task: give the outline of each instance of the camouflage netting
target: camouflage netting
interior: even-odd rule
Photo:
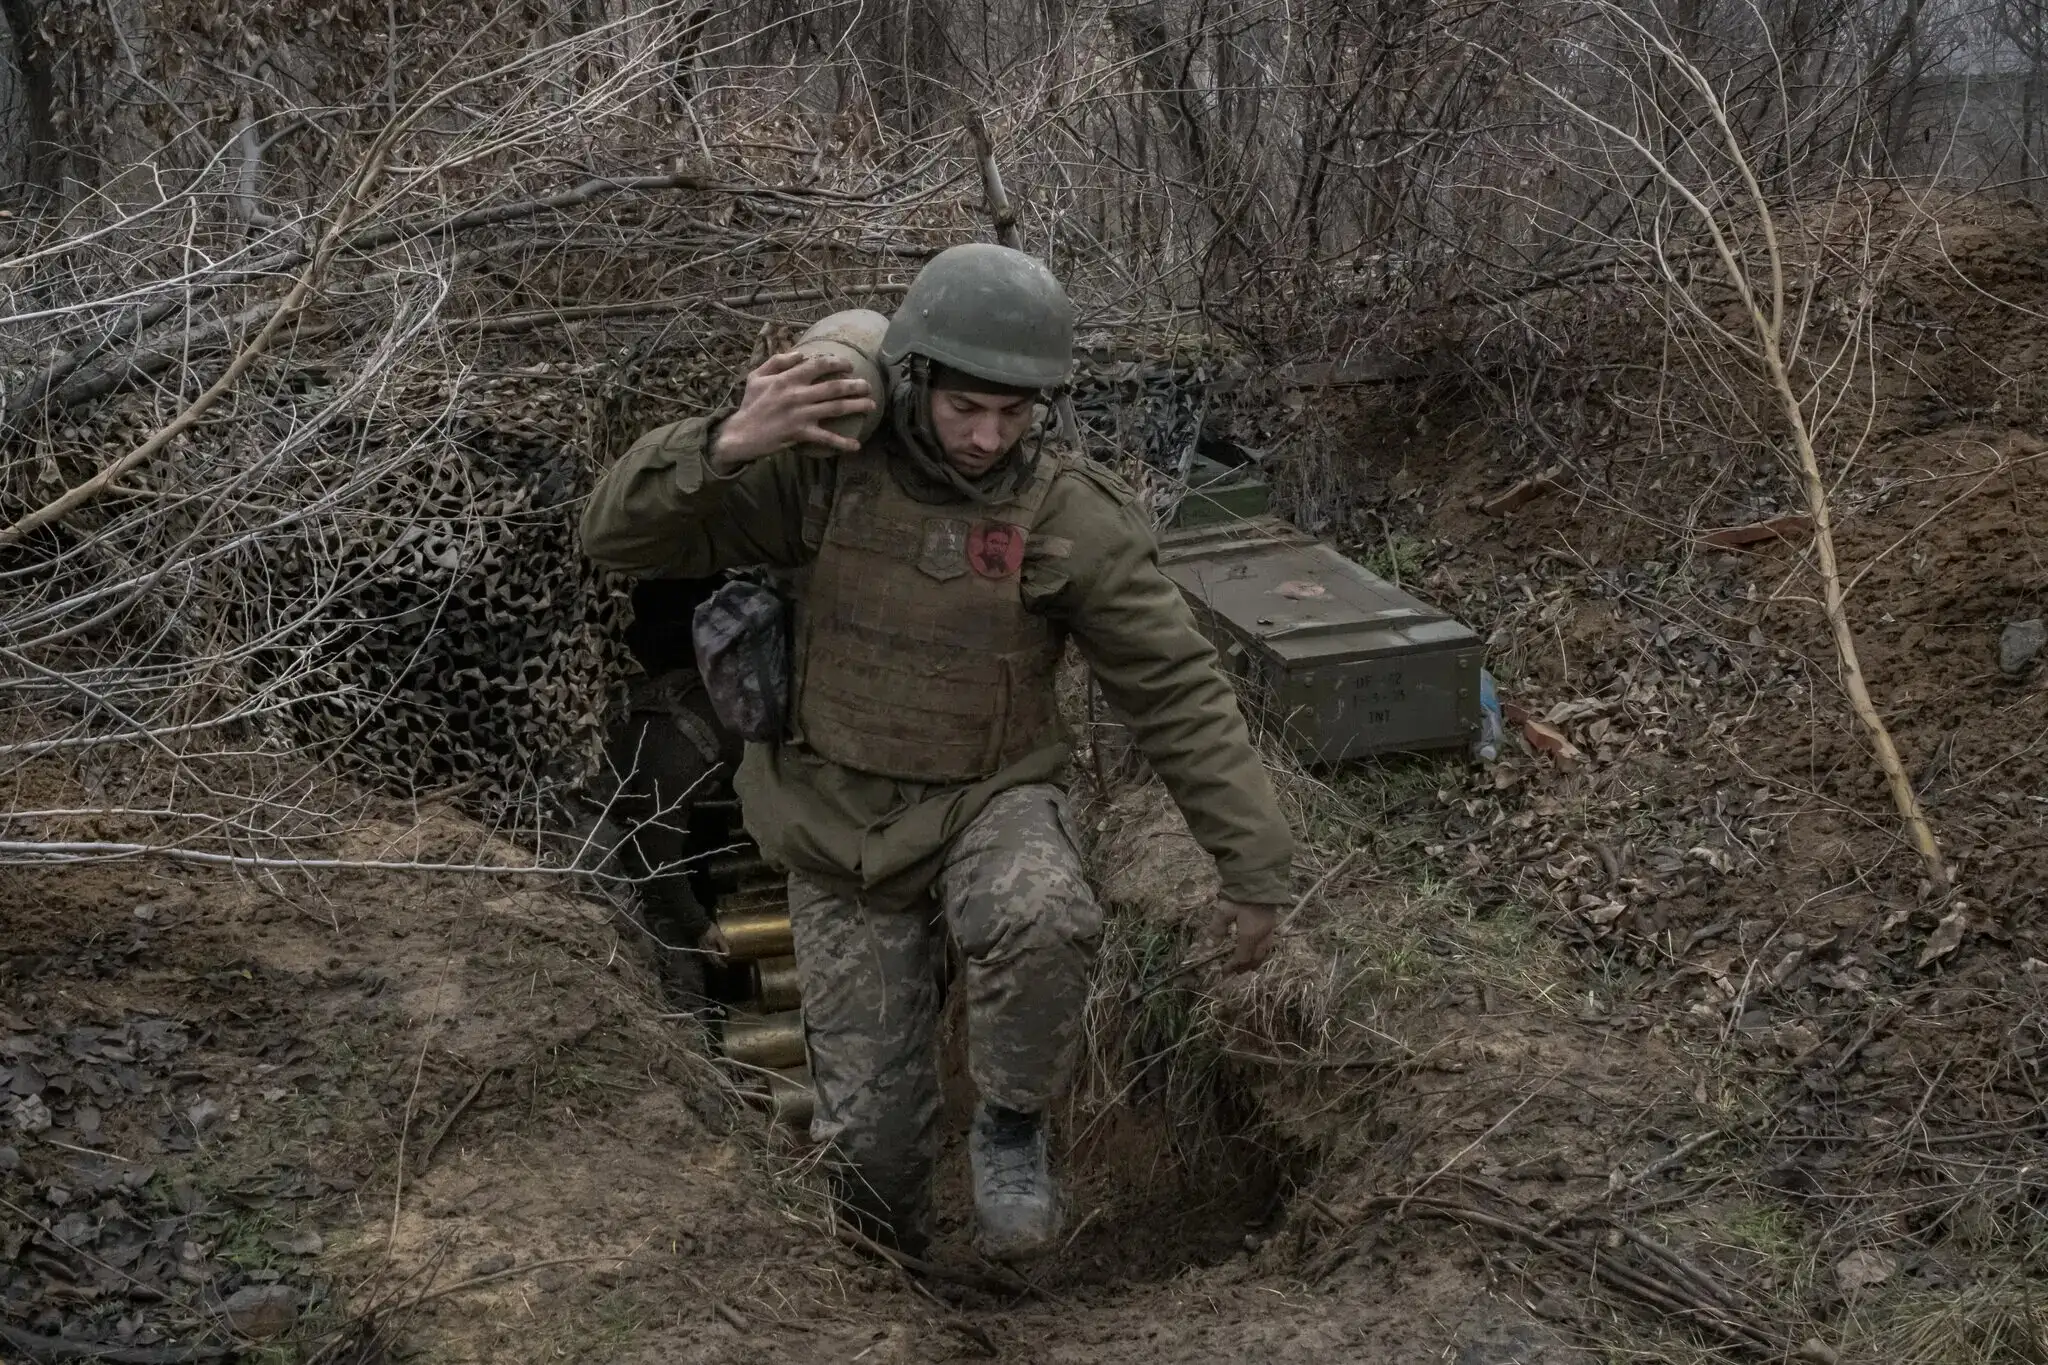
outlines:
[[[1093,357],[1079,369],[1072,386],[1073,400],[1090,455],[1114,466],[1134,458],[1165,476],[1185,478],[1203,429],[1211,375],[1206,364],[1181,365],[1169,361]]]
[[[409,789],[471,781],[498,798],[575,787],[589,778],[600,758],[605,717],[628,665],[621,641],[627,613],[624,584],[591,568],[578,552],[574,525],[585,476],[575,444],[542,432],[484,429],[432,432],[433,460],[393,471],[357,499],[348,523],[315,522],[302,537],[267,539],[254,548],[249,568],[294,600],[319,595],[327,604],[319,637],[283,651],[311,650],[311,667],[298,670],[283,719],[294,741],[314,743],[348,767]],[[297,659],[262,650],[250,662],[260,681],[283,673]]]

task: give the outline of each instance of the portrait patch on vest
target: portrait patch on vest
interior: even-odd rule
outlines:
[[[1018,573],[1023,562],[1026,543],[1026,533],[1022,528],[1003,522],[980,522],[974,526],[968,538],[967,558],[976,573],[985,578],[1000,579],[1011,577]]]
[[[967,571],[968,526],[964,521],[948,518],[928,518],[924,520],[918,568],[930,577],[943,581],[958,577]]]

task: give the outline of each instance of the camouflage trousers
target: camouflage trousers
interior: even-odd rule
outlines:
[[[949,847],[930,902],[904,911],[880,912],[793,875],[789,896],[816,1108],[812,1136],[835,1147],[842,1164],[843,1194],[858,1216],[913,1244],[928,1225],[931,1175],[938,1151],[939,1078],[936,1039],[941,1010],[947,933],[960,949],[970,1075],[984,1102],[1018,1111],[1039,1112],[1065,1090],[1075,1064],[1090,969],[1100,939],[1101,915],[1068,825],[1065,794],[1054,786],[1029,783],[998,795]]]

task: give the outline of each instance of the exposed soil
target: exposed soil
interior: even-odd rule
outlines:
[[[1539,466],[1455,387],[1371,398],[1333,531],[1484,631],[1505,692],[1581,751],[1569,766],[1518,742],[1494,767],[1406,759],[1281,779],[1304,834],[1303,904],[1265,973],[1229,983],[1198,967],[1185,925],[1211,892],[1205,865],[1156,787],[1134,776],[1085,793],[1111,923],[1085,1081],[1061,1124],[1077,1231],[1020,1289],[998,1288],[966,1247],[960,1154],[948,1153],[938,1264],[981,1285],[914,1279],[835,1240],[807,1154],[737,1099],[659,993],[632,927],[562,882],[342,870],[286,881],[159,865],[8,872],[0,883],[0,1321],[19,1336],[222,1349],[283,1360],[1438,1361],[1784,1359],[1810,1339],[1885,1360],[2023,1360],[2042,1236],[2042,876],[2048,851],[2048,691],[2040,665],[2001,670],[2000,632],[2048,611],[2048,469],[2038,357],[2048,352],[2048,230],[2025,220],[1962,227],[1921,248],[1889,288],[1890,380],[1869,446],[1836,495],[1864,663],[1958,874],[1961,902],[1929,897],[1844,703],[1798,541],[1714,550],[1697,534],[1794,509],[1783,474],[1653,445],[1625,395],[1594,415],[1557,492],[1498,519],[1470,506]],[[407,847],[474,837],[458,816],[434,813]],[[360,832],[358,857],[400,840],[410,812]]]
[[[1194,1170],[1176,1152],[1158,1105],[1123,1105],[1075,1128],[1073,1198],[1084,1222],[1064,1254],[1032,1275],[1042,1299],[1009,1300],[936,1282],[937,1299],[832,1241],[798,1157],[730,1098],[660,1001],[632,942],[599,903],[515,878],[420,880],[394,873],[329,873],[316,891],[242,884],[226,876],[120,868],[9,875],[5,991],[10,1062],[36,1060],[40,1078],[15,1085],[50,1101],[50,1126],[16,1136],[5,1176],[8,1320],[45,1339],[279,1350],[307,1359],[445,1359],[920,1360],[986,1353],[1070,1360],[1319,1359],[1386,1339],[1388,1315],[1274,1277],[1255,1257],[1282,1219],[1286,1164],[1246,1136],[1221,1144]],[[1486,1336],[1483,1296],[1453,1318],[1458,1339]],[[939,1260],[972,1269],[956,1216]],[[228,1308],[274,1285],[275,1318]],[[963,1205],[958,1152],[942,1181],[944,1200]]]

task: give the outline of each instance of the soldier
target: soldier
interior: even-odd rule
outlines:
[[[710,796],[722,773],[730,774],[741,757],[739,739],[719,724],[696,668],[690,641],[692,609],[718,586],[718,579],[648,579],[636,583],[632,595],[634,618],[624,641],[644,672],[630,681],[626,708],[607,735],[607,757],[616,786],[609,809],[626,831],[618,847],[627,871],[638,879],[642,917],[657,946],[656,955],[663,982],[673,1002],[685,1010],[700,1008],[705,996],[704,954],[722,948],[717,929],[693,891],[683,867],[687,855],[690,806]]]
[[[889,374],[885,420],[864,445],[820,424],[876,405],[842,360],[778,354],[750,374],[737,409],[648,432],[602,480],[581,520],[586,553],[624,572],[700,575],[744,563],[799,567],[792,711],[781,743],[749,744],[737,781],[748,828],[771,861],[786,868],[816,1108],[813,1137],[838,1148],[844,1202],[864,1230],[915,1255],[925,1248],[939,1109],[935,1046],[946,932],[962,951],[970,1072],[980,1096],[968,1144],[980,1250],[998,1260],[1028,1257],[1054,1242],[1062,1215],[1047,1156],[1047,1111],[1071,1078],[1101,913],[1085,876],[1061,785],[1071,748],[1055,706],[1054,672],[1071,637],[1222,875],[1210,932],[1235,938],[1234,969],[1260,964],[1289,891],[1292,838],[1230,688],[1178,591],[1159,569],[1151,530],[1124,483],[1086,459],[1045,446],[1037,407],[1069,379],[1074,313],[1061,285],[1031,256],[979,243],[944,250],[921,270],[890,322],[878,359]],[[843,453],[808,459],[791,447],[809,441]]]

